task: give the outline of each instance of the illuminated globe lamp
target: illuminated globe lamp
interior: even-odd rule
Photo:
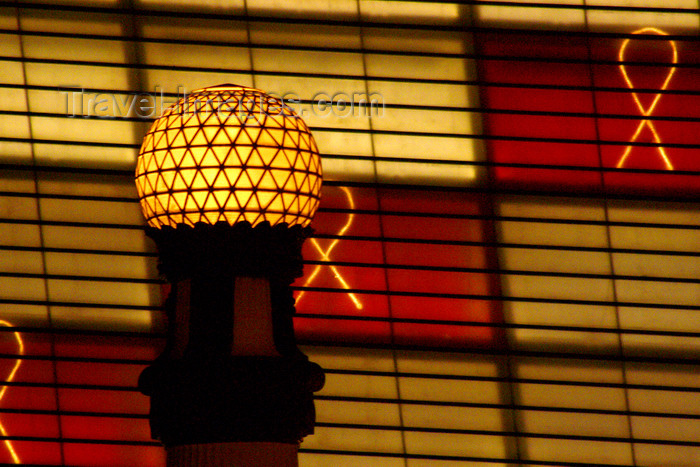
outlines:
[[[153,124],[144,139],[137,161],[136,184],[143,213],[148,223],[146,233],[158,244],[160,271],[172,286],[165,304],[169,324],[165,350],[141,375],[138,386],[151,400],[150,422],[153,437],[162,441],[166,448],[168,465],[297,465],[297,448],[302,438],[314,431],[313,393],[323,387],[324,372],[297,348],[293,328],[294,301],[290,284],[302,274],[301,246],[311,232],[309,225],[319,203],[322,175],[320,159],[313,136],[301,118],[279,100],[255,89],[232,85],[221,85],[192,92],[168,109]]]

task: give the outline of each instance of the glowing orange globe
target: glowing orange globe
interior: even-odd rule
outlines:
[[[267,220],[271,225],[283,224],[308,226],[319,204],[322,179],[321,163],[315,140],[303,120],[281,101],[255,89],[233,85],[221,85],[194,91],[166,110],[153,124],[144,139],[137,161],[136,184],[143,213],[150,226],[157,228],[167,225],[226,222],[232,225],[242,221],[250,222],[254,226]]]

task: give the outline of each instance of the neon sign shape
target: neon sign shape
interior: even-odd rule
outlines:
[[[354,202],[350,190],[346,187],[340,187],[347,197],[349,207],[351,211],[345,224],[337,233],[337,237],[342,237],[350,227],[354,219]],[[329,245],[325,252],[315,238],[311,238],[311,244],[317,249],[321,256],[322,261],[327,262],[331,261],[330,255],[332,251],[341,239],[336,237]],[[333,273],[335,278],[345,290],[350,290],[350,286],[333,264],[328,265]],[[309,286],[314,280],[324,265],[318,264],[314,269],[305,282],[303,287]],[[358,310],[362,309],[363,305],[354,293],[347,292],[348,296]],[[302,290],[297,297],[296,301],[297,305],[306,291]]]
[[[659,101],[661,97],[662,93],[657,93],[654,97],[649,107],[645,109],[634,89],[634,85],[629,77],[624,64],[624,54],[631,38],[627,38],[623,42],[620,48],[618,58],[620,63],[619,67],[625,82],[630,90],[635,103],[643,117],[650,117]],[[668,170],[673,170],[674,168],[662,145],[663,144],[652,121],[645,118],[641,120],[629,142],[632,143],[636,141],[643,128],[646,126],[651,130],[658,151],[665,165]],[[631,32],[635,34],[653,33],[659,35],[667,35],[669,34],[657,28],[647,27]],[[665,91],[676,70],[676,66],[671,66],[668,73],[659,91]],[[617,164],[617,168],[622,168],[632,150],[631,144],[626,147],[622,156]],[[676,45],[673,40],[667,40],[672,49],[672,65],[678,64],[678,54]]]
[[[4,444],[11,456],[15,464],[21,464],[21,461],[12,444],[11,440],[5,438]],[[18,357],[9,375],[5,381],[8,383],[12,382],[22,362],[23,361]],[[20,332],[14,331],[13,333],[17,342],[19,355],[24,355],[24,344]],[[8,434],[6,429],[0,420],[0,432],[3,437],[7,438]],[[8,388],[8,385],[3,385],[0,391],[0,402],[5,395]],[[7,327],[15,327],[9,322],[4,320],[0,320],[0,325]]]

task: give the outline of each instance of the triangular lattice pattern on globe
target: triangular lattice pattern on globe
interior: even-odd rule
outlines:
[[[136,182],[144,214],[150,225],[157,228],[167,225],[226,222],[232,225],[241,221],[247,221],[254,225],[267,220],[273,225],[281,223],[308,225],[318,206],[322,179],[322,171],[317,146],[306,124],[288,107],[279,100],[255,89],[231,85],[223,85],[195,91],[169,108],[155,121],[145,137],[137,163]]]

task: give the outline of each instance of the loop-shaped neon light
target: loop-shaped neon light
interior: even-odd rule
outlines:
[[[10,454],[15,464],[21,464],[21,461],[15,450],[11,440],[7,439],[8,435],[7,431],[0,420],[0,433],[6,438],[3,442],[6,448]],[[13,381],[18,370],[22,362],[21,358],[18,358],[15,362],[13,367],[5,381],[7,384]],[[18,345],[18,355],[24,355],[24,344],[20,332],[14,331],[13,333]],[[7,392],[8,386],[4,384],[0,390],[0,403]],[[15,327],[9,322],[4,320],[0,320],[0,326],[11,327]]]
[[[626,84],[632,92],[631,94],[638,109],[643,117],[650,117],[662,96],[661,92],[655,95],[650,105],[646,109],[641,102],[636,92],[634,92],[635,87],[627,72],[624,62],[624,57],[625,51],[631,39],[627,38],[623,42],[620,48],[618,58],[620,63],[619,68]],[[654,141],[657,145],[656,148],[665,165],[668,170],[673,170],[674,168],[664,148],[660,137],[652,121],[646,118],[641,120],[629,142],[634,144],[645,125],[652,133]],[[657,28],[649,27],[634,31],[632,34],[645,34],[650,33],[667,36],[669,34]],[[671,66],[659,90],[662,91],[666,90],[676,70],[676,66]],[[626,161],[632,150],[632,144],[626,146],[623,154],[617,164],[617,168],[622,168]],[[672,50],[672,65],[678,64],[678,54],[676,45],[673,40],[668,40]]]
[[[346,222],[342,228],[335,234],[339,237],[342,237],[350,227],[354,219],[354,202],[350,190],[346,187],[339,187],[345,194],[347,198],[350,211]],[[340,241],[340,238],[336,238],[331,242],[326,250],[323,249],[315,238],[310,238],[311,243],[321,255],[321,261],[327,262],[331,262],[330,254]],[[335,265],[328,265],[333,273],[335,278],[345,290],[350,290],[350,286],[337,269]],[[305,282],[303,286],[306,287],[312,283],[324,265],[318,264],[314,269]],[[353,292],[347,292],[347,295],[359,311],[364,307],[361,302]],[[302,290],[297,297],[296,301],[297,305],[303,296],[305,291]]]

